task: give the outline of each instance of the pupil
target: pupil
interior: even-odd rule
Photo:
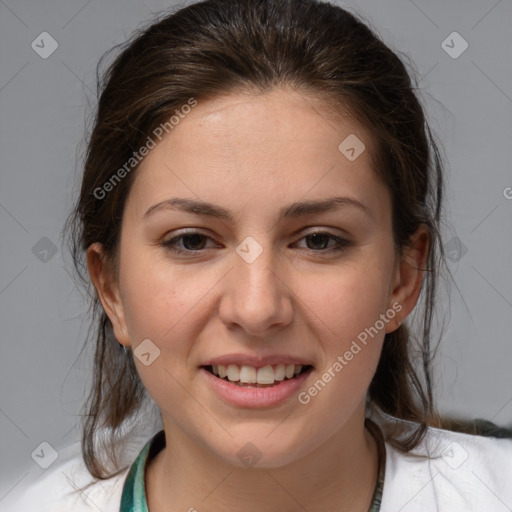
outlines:
[[[316,233],[309,236],[309,239],[312,240],[313,244],[318,243],[318,240],[322,241],[323,239],[324,243],[323,244],[319,244],[321,245],[320,249],[325,249],[327,245],[328,241],[328,236],[324,234],[320,234]]]
[[[190,245],[195,246],[194,241],[199,243],[199,245],[201,245],[202,235],[198,234],[193,234],[189,235],[185,235],[183,239],[183,244],[185,248],[191,250],[196,249],[197,251],[198,247],[190,247]],[[190,242],[190,239],[192,239],[192,244],[186,242]],[[200,250],[203,247],[199,247]],[[203,242],[204,244],[204,239]]]

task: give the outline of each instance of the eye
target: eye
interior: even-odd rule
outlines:
[[[188,232],[174,237],[161,243],[162,246],[176,254],[184,254],[199,253],[208,248],[204,246],[207,241],[215,241],[210,236],[197,232]],[[353,244],[349,241],[327,232],[314,232],[303,237],[299,240],[306,240],[306,248],[317,253],[322,253],[341,252]],[[336,242],[333,245],[329,246],[330,241]]]
[[[166,248],[177,254],[198,252],[204,249],[204,240],[214,240],[210,237],[198,232],[192,232],[185,234],[179,235],[166,241],[163,241],[161,245]]]
[[[304,236],[301,240],[309,241],[311,243],[306,243],[306,248],[316,252],[321,252],[325,253],[330,252],[338,252],[343,250],[350,246],[352,242],[327,232],[315,232]],[[336,243],[328,248],[329,241],[333,241]]]

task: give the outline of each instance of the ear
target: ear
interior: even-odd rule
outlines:
[[[393,320],[389,321],[386,327],[386,332],[392,332],[397,329],[414,308],[418,300],[421,290],[426,263],[428,257],[430,238],[426,226],[422,224],[413,235],[410,239],[410,243],[403,248],[402,256],[397,262],[395,269],[390,298],[389,307],[397,312]]]
[[[87,262],[88,270],[99,298],[105,312],[109,318],[112,324],[115,336],[118,342],[125,346],[130,346],[130,342],[125,319],[124,310],[120,295],[119,288],[114,272],[107,263],[105,254],[101,243],[93,243],[87,250]]]

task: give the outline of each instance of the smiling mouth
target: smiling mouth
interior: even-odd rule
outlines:
[[[201,367],[216,377],[220,379],[240,387],[265,388],[272,387],[278,385],[284,381],[291,380],[299,376],[309,372],[313,369],[313,365],[289,365],[279,364],[274,366],[269,365],[259,369],[251,367],[234,365],[207,365]]]

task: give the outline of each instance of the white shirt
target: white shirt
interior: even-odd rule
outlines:
[[[386,442],[385,480],[380,512],[510,512],[512,508],[512,438],[504,439],[471,435],[431,428],[420,444],[408,454],[402,453]],[[5,512],[114,512],[119,512],[122,491],[129,469],[117,476],[94,484],[84,491],[69,496],[65,494],[93,481],[80,455],[80,443],[75,443],[59,453],[59,459],[40,476],[26,478],[0,502],[0,511]],[[415,458],[411,454],[429,454],[433,459]],[[148,438],[140,440],[140,449],[147,443]],[[399,420],[401,424],[415,425]]]

